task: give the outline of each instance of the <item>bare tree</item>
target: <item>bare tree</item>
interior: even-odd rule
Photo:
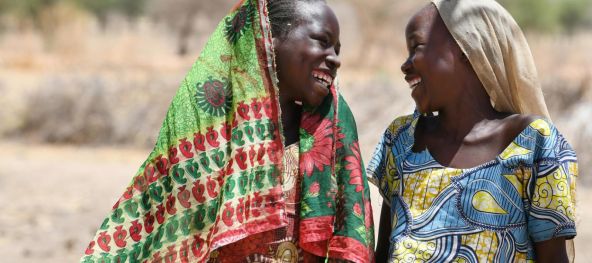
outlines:
[[[165,23],[177,35],[177,53],[181,56],[187,54],[188,50],[189,41],[192,35],[196,33],[196,19],[204,17],[209,20],[218,20],[229,11],[236,0],[218,0],[214,1],[208,0],[168,0],[164,1],[152,1],[149,8],[151,11],[151,17],[157,21]]]

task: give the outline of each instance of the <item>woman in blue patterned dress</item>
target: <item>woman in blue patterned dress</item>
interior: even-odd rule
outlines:
[[[409,56],[401,68],[411,89],[411,95],[416,103],[416,110],[412,115],[396,118],[386,130],[368,167],[368,174],[379,189],[384,198],[376,256],[378,262],[543,262],[568,262],[566,245],[575,235],[575,182],[577,174],[577,162],[575,153],[564,138],[550,122],[530,51],[522,32],[510,15],[496,1],[434,0],[410,19],[405,31]]]

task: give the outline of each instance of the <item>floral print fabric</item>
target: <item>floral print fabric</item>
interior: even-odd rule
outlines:
[[[300,132],[300,170],[302,181],[302,198],[300,204],[300,247],[304,250],[318,256],[325,256],[332,259],[343,259],[354,262],[373,262],[374,233],[370,195],[370,191],[363,167],[357,136],[357,132],[353,116],[344,99],[333,89],[330,94],[325,100],[333,103],[326,103],[312,111],[308,109],[303,113]]]

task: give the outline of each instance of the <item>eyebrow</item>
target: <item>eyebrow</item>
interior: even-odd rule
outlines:
[[[341,42],[338,35],[336,36],[333,34],[336,32],[331,32],[330,30],[324,29],[325,33],[326,34],[327,34],[329,38],[337,38],[337,40],[336,47],[340,48],[341,46]]]
[[[415,31],[412,34],[408,35],[406,33],[406,39],[409,40],[417,38],[421,38],[422,36],[418,33]]]
[[[326,28],[323,28],[321,33],[324,34],[328,35],[327,36],[331,38],[332,36],[333,38],[333,33],[331,32],[332,31]]]

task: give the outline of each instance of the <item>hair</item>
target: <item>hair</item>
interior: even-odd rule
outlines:
[[[272,34],[273,37],[282,38],[286,37],[291,30],[293,26],[297,25],[301,21],[297,11],[297,7],[298,3],[310,3],[319,2],[326,3],[326,0],[269,0],[267,4],[268,11]]]

